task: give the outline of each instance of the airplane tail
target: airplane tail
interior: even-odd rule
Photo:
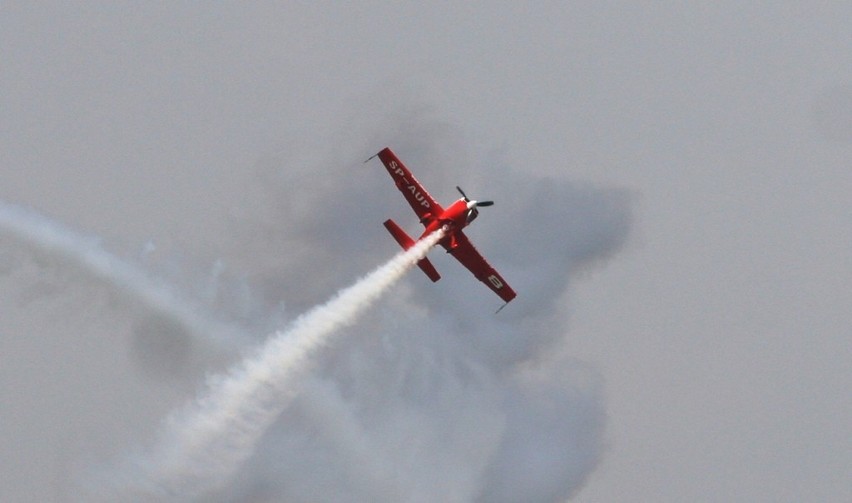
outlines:
[[[407,250],[415,244],[414,240],[409,236],[392,220],[389,219],[383,223],[387,229],[404,250]],[[440,275],[430,261],[425,257],[416,263],[424,273],[428,276],[431,281],[436,282],[440,279]]]

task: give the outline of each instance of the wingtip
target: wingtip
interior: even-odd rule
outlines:
[[[384,147],[384,148],[364,161],[364,163],[366,163],[379,156],[382,152],[389,151],[389,147]]]

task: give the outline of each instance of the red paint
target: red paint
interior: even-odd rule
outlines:
[[[448,234],[438,243],[443,247],[482,282],[507,303],[515,298],[516,294],[508,284],[472,245],[462,230],[478,216],[477,207],[471,207],[464,197],[458,200],[445,209],[437,203],[389,148],[385,148],[377,154],[403,195],[419,218],[425,229],[419,240],[446,225]],[[407,234],[392,221],[388,219],[384,224],[391,234],[404,249],[410,248],[415,243]],[[417,264],[434,282],[441,278],[430,262],[425,258]]]

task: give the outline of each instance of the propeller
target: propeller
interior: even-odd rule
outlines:
[[[475,207],[484,207],[491,206],[495,203],[492,201],[473,201]],[[471,201],[462,189],[458,185],[456,188],[463,197],[466,202],[471,202]]]

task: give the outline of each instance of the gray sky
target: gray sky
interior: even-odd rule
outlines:
[[[433,286],[417,272],[318,364],[316,378],[222,501],[309,498],[314,483],[369,498],[394,492],[427,498],[430,481],[411,474],[427,472],[462,500],[511,493],[497,482],[517,464],[535,467],[509,480],[544,501],[573,495],[573,501],[849,501],[852,497],[852,344],[850,331],[852,144],[852,9],[845,3],[623,5],[588,1],[524,6],[434,4],[402,7],[267,6],[5,5],[0,9],[0,200],[29,207],[103,242],[106,248],[145,267],[259,334],[315,304],[396,252],[380,221],[391,217],[414,234],[416,222],[380,165],[360,162],[386,145],[394,149],[439,201],[450,201],[457,183],[476,198],[495,199],[468,234],[519,292],[518,301],[492,319],[498,300],[439,252],[431,255],[445,279]],[[175,329],[135,301],[56,257],[0,233],[0,500],[60,500],[76,471],[108,463],[151,439],[162,417],[194,395],[205,374],[232,359]],[[419,459],[401,464],[390,443],[404,439]],[[275,471],[301,473],[300,481],[276,486]],[[469,453],[454,445],[476,430]],[[391,483],[382,478],[390,466],[401,467]],[[573,452],[546,452],[548,444]]]

